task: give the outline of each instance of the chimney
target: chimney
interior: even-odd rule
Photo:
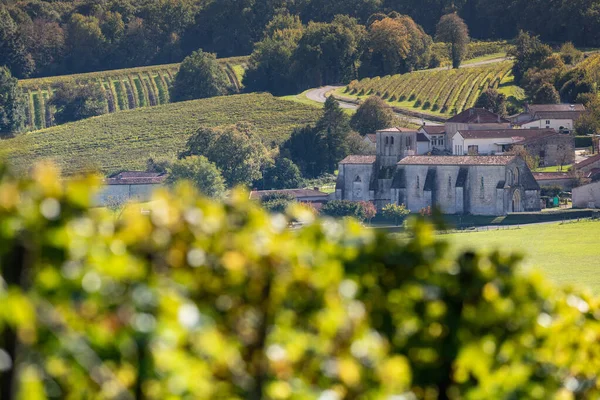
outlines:
[[[574,110],[575,109],[575,105],[573,104],[571,104],[570,107],[571,110]]]
[[[316,191],[320,191],[320,188],[315,186],[314,188],[313,186],[313,190]]]

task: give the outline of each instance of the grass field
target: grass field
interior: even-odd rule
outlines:
[[[481,232],[455,233],[441,236],[454,245],[457,252],[461,249],[477,249],[488,251],[499,249],[503,251],[518,252],[525,255],[524,267],[537,269],[553,281],[562,284],[571,284],[589,288],[600,294],[600,254],[598,246],[598,237],[600,237],[600,222],[596,221],[558,223],[524,226],[518,229],[502,230],[493,230]]]
[[[105,115],[24,134],[2,141],[0,155],[18,170],[22,171],[28,168],[37,160],[50,158],[60,165],[67,175],[89,168],[97,169],[105,173],[126,169],[143,170],[148,157],[166,156],[173,157],[182,150],[189,135],[201,126],[212,127],[233,124],[244,121],[253,124],[267,146],[282,143],[290,134],[294,127],[314,122],[321,115],[318,108],[279,99],[267,94],[248,94],[221,97],[162,105],[150,108],[144,108]]]
[[[338,90],[336,94],[357,99],[362,99],[372,95],[380,96],[393,106],[444,117],[456,114],[474,105],[482,91],[490,87],[498,88],[502,85],[508,91],[512,61],[488,64],[484,66],[456,69],[427,70],[398,75],[370,78],[352,82],[347,86]]]
[[[99,72],[20,80],[19,84],[28,99],[26,103],[26,126],[28,130],[42,129],[54,125],[54,110],[46,104],[59,83],[74,81],[83,83],[98,82],[104,92],[106,100],[106,113],[134,109],[142,107],[159,105],[169,103],[169,90],[174,77],[179,69],[179,63]],[[247,57],[222,58],[218,61],[223,65],[232,85],[240,89]]]

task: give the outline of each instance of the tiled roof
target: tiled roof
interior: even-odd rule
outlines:
[[[376,134],[368,134],[367,133],[366,138],[373,143],[376,143]]]
[[[104,182],[107,185],[124,185],[147,184],[160,184],[166,179],[166,174],[162,173],[153,172],[135,171],[124,171],[105,179]]]
[[[252,191],[250,194],[250,199],[259,199],[267,195],[277,193],[281,193],[290,194],[297,198],[314,197],[327,197],[329,194],[313,189],[282,189],[280,190],[268,190]]]
[[[552,129],[503,129],[499,130],[462,130],[458,132],[464,139],[484,139],[507,138],[514,138],[518,141],[526,139],[536,138],[546,136],[557,135],[556,131]],[[518,138],[524,138],[519,140]]]
[[[417,142],[430,142],[430,139],[424,134],[420,132],[418,132],[417,135]]]
[[[581,112],[586,110],[582,104],[532,104],[527,106],[527,108],[532,114],[540,112],[554,112],[573,111],[577,111]]]
[[[447,120],[446,122],[459,123],[508,123],[511,122],[507,120],[494,113],[482,108],[471,108],[462,112]]]
[[[376,131],[379,132],[388,132],[392,133],[405,132],[415,132],[415,130],[413,129],[401,127],[391,127],[393,128],[388,128]]]
[[[371,164],[375,163],[376,159],[376,155],[349,155],[340,162],[342,164]]]
[[[595,154],[597,155],[588,158],[574,165],[574,168],[577,169],[585,167],[596,162],[599,162],[600,160],[600,154]]]
[[[547,120],[552,119],[562,119],[569,120],[567,119],[577,120],[581,115],[584,111],[558,111],[554,112],[550,111],[545,111],[541,112],[536,112],[534,115],[534,119],[529,122],[542,120],[547,119]]]
[[[408,156],[398,162],[398,165],[507,165],[517,156],[513,155],[496,155],[494,156]]]
[[[425,125],[421,128],[428,134],[443,134],[445,131],[445,126],[441,125]]]
[[[538,181],[548,180],[569,179],[573,179],[572,175],[566,172],[535,172],[537,173],[533,173],[534,178]]]

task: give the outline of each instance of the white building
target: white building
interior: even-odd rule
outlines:
[[[104,185],[96,197],[95,204],[101,206],[105,206],[112,203],[124,203],[130,201],[145,202],[150,200],[154,190],[163,185],[166,178],[166,174],[153,172],[131,171],[124,171],[102,181]]]
[[[577,187],[572,189],[572,204],[573,208],[600,208],[600,181],[596,181],[589,184]]]
[[[534,128],[541,129],[553,129],[559,132],[570,133],[574,128],[575,122],[586,110],[582,104],[544,104],[542,105],[525,105],[525,112],[510,118],[513,125],[526,129]]]
[[[510,150],[514,144],[522,142],[529,139],[553,136],[557,134],[555,130],[541,129],[533,129],[529,130],[521,129],[503,129],[499,130],[461,130],[455,133],[452,137],[452,155],[489,155],[500,154]]]

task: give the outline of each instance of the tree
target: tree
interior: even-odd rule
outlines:
[[[73,14],[68,23],[66,29],[66,40],[65,44],[67,49],[65,53],[67,55],[66,68],[69,72],[87,72],[100,69],[106,52],[106,46],[105,38],[100,27],[100,22],[96,17],[77,14]]]
[[[390,106],[385,103],[379,96],[371,96],[361,103],[356,112],[351,119],[351,127],[362,135],[373,133],[379,130],[391,127],[394,120],[394,114]]]
[[[90,83],[80,84],[72,82],[58,84],[48,104],[55,106],[56,110],[54,117],[58,124],[75,121],[103,114],[106,109],[106,103],[105,96],[99,84]]]
[[[20,130],[24,122],[25,118],[24,108],[21,89],[19,88],[17,79],[12,76],[9,70],[5,67],[0,66],[0,136],[5,137],[10,135]]]
[[[339,106],[337,101],[333,97],[329,97],[325,103],[323,114],[314,127],[309,125],[295,130],[283,146],[284,155],[289,158],[300,167],[304,175],[311,178],[317,177],[324,173],[333,173],[337,167],[337,163],[349,154],[351,147],[357,140],[351,140],[352,130],[350,126],[350,119]]]
[[[168,169],[168,176],[165,183],[172,185],[183,180],[191,182],[204,195],[215,198],[222,198],[226,191],[225,182],[218,168],[204,156],[191,156],[176,161],[171,164]]]
[[[14,21],[5,7],[0,6],[0,67],[5,66],[17,77],[22,78],[28,77],[35,68],[33,60],[27,50],[22,36],[19,34],[17,25]]]
[[[488,88],[481,93],[474,107],[480,108],[484,108],[492,112],[502,116],[506,115],[507,112],[506,107],[506,96],[495,89],[491,88]]]
[[[375,21],[370,25],[367,40],[367,49],[364,54],[361,69],[361,76],[381,76],[395,74],[403,72],[404,62],[407,58],[411,49],[409,34],[405,26],[398,19],[390,18]]]
[[[520,156],[526,163],[528,167],[531,171],[536,171],[539,167],[540,162],[540,158],[538,155],[534,156],[526,149],[524,145],[517,144],[512,146],[512,148],[506,154],[512,154]]]
[[[565,64],[570,65],[574,65],[578,63],[583,60],[584,56],[583,52],[579,51],[573,44],[572,42],[565,42],[561,47],[559,51],[560,56]]]
[[[257,43],[248,63],[248,67],[244,75],[243,82],[246,91],[250,92],[263,91],[268,91],[276,95],[286,94],[294,91],[296,85],[292,78],[290,70],[292,62],[291,58],[296,48],[302,33],[302,29],[284,29],[282,30],[275,30],[271,35],[264,38],[261,42]]]
[[[262,207],[266,210],[272,213],[282,213],[286,211],[290,205],[296,203],[296,198],[292,194],[283,192],[275,192],[268,194],[264,195],[260,200]]]
[[[372,202],[364,201],[360,201],[362,202],[359,202],[363,210],[364,218],[370,223],[372,219],[376,216],[377,212],[377,208],[375,206]]]
[[[184,59],[174,80],[171,90],[171,99],[174,101],[183,101],[225,95],[229,93],[231,89],[231,85],[226,73],[221,65],[217,62],[215,54],[206,53],[200,50],[194,52],[189,56]]]
[[[303,180],[299,169],[290,159],[280,156],[275,159],[275,162],[267,166],[264,171],[262,181],[257,181],[258,186],[264,190],[283,189],[292,189],[301,187]]]
[[[364,221],[367,215],[363,202],[355,202],[347,200],[333,200],[324,204],[320,211],[322,215],[338,218],[347,217],[351,217],[356,219],[360,221]]]
[[[552,49],[547,45],[543,44],[538,36],[533,36],[521,30],[515,40],[515,45],[508,54],[516,59],[512,69],[513,75],[517,83],[520,83],[527,70],[541,65],[543,61],[552,55]]]
[[[382,215],[387,219],[394,221],[395,225],[400,225],[406,218],[410,213],[404,204],[399,204],[389,203],[383,207],[382,211]]]
[[[560,104],[560,96],[558,92],[552,84],[548,83],[544,83],[536,92],[532,99],[534,104]]]
[[[467,55],[469,39],[468,27],[460,17],[455,13],[453,13],[442,16],[436,28],[436,40],[448,43],[451,45],[451,56],[453,68],[459,68],[461,63]]]
[[[381,230],[364,230],[354,221],[322,221],[296,209],[274,218],[248,199],[247,193],[234,193],[227,202],[209,200],[187,185],[159,193],[156,201],[147,205],[150,213],[124,212],[117,224],[109,211],[92,209],[94,178],[61,179],[51,164],[35,166],[31,178],[16,178],[0,167],[3,194],[0,221],[11,221],[0,230],[0,275],[2,279],[0,323],[0,394],[3,400],[18,398],[44,398],[47,390],[65,398],[78,398],[83,393],[93,398],[170,398],[182,393],[191,398],[237,398],[250,399],[313,398],[322,394],[350,398],[388,398],[399,393],[415,398],[426,393],[441,399],[597,398],[600,392],[598,367],[598,298],[588,291],[556,286],[520,267],[521,256],[455,249],[425,221],[414,218],[402,239]],[[304,218],[307,227],[293,231],[285,228],[295,218]]]
[[[600,100],[596,94],[594,94],[591,100],[587,102],[586,107],[586,112],[581,114],[579,118],[575,121],[575,125],[574,127],[577,135],[592,135],[597,134],[600,130]]]
[[[292,73],[297,82],[297,89],[303,89],[320,86],[330,83],[349,81],[357,77],[357,65],[362,53],[362,46],[365,35],[365,28],[354,19],[347,16],[336,16],[332,23],[318,23],[312,22],[308,24],[292,56]]]
[[[251,127],[245,124],[240,124],[218,129],[201,128],[188,139],[185,151],[180,154],[180,159],[194,155],[202,155],[215,164],[222,174],[228,187],[240,185],[250,186],[255,181],[261,179],[263,166],[269,161],[269,154],[259,138],[253,131]]]

